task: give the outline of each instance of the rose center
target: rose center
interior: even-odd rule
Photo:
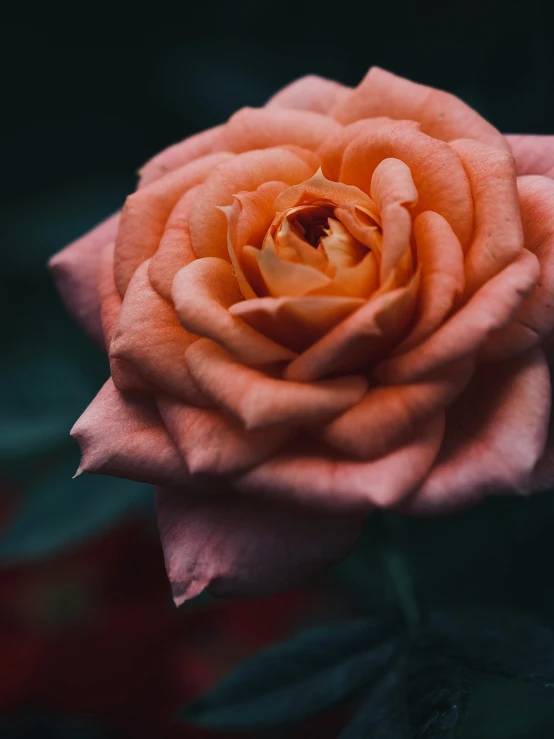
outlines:
[[[333,211],[332,207],[328,206],[308,206],[293,214],[290,220],[292,224],[303,238],[312,246],[316,248],[319,244],[321,239],[328,234],[329,224],[329,219],[332,215]]]

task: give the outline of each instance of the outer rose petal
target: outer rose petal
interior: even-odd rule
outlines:
[[[329,420],[359,401],[367,389],[367,381],[361,375],[335,378],[331,380],[308,384],[289,382],[274,378],[240,364],[218,345],[208,339],[200,339],[188,348],[186,355],[187,366],[200,390],[226,411],[238,418],[247,430],[257,430],[280,424],[291,424],[316,423],[321,420]]]
[[[104,474],[152,484],[183,485],[188,481],[189,475],[185,465],[164,426],[153,400],[123,394],[117,390],[109,379],[73,427],[71,435],[79,444],[82,454],[81,463],[77,473],[86,472]]]
[[[509,151],[509,145],[503,135],[474,110],[454,95],[428,86],[412,82],[377,67],[372,67],[359,85],[332,108],[329,113],[344,125],[360,119],[381,116],[387,116],[397,119],[408,119],[421,122],[422,130],[432,137],[447,141],[462,137],[471,137],[491,146]]]
[[[416,437],[407,444],[388,455],[369,462],[355,461],[343,458],[333,458],[332,452],[328,447],[316,445],[303,451],[297,440],[286,450],[258,466],[235,481],[235,487],[260,494],[264,493],[273,498],[284,498],[337,511],[356,510],[368,510],[373,506],[393,506],[419,487],[432,465],[439,451],[444,432],[444,416],[442,412],[418,432]]]
[[[117,327],[110,348],[110,357],[124,360],[129,363],[147,380],[162,390],[169,393],[182,400],[198,405],[206,405],[206,399],[199,391],[186,368],[185,359],[186,349],[198,338],[185,331],[179,322],[173,306],[156,292],[151,285],[148,278],[149,260],[137,269],[124,299]]]
[[[101,324],[99,300],[97,286],[98,274],[101,254],[104,246],[114,241],[119,227],[120,214],[116,213],[85,235],[52,257],[49,263],[56,285],[68,310],[88,336],[102,348],[106,346]]]
[[[259,596],[290,588],[314,577],[345,557],[354,547],[360,535],[364,519],[360,516],[329,514],[306,509],[301,506],[275,503],[239,495],[222,482],[207,478],[196,483],[196,490],[162,489],[157,491],[158,519],[167,572],[177,606],[208,588],[213,595],[223,597]]]
[[[114,271],[116,284],[122,298],[136,269],[146,260],[152,257],[158,247],[171,211],[186,191],[204,182],[207,176],[219,165],[233,158],[232,154],[220,152],[195,160],[155,181],[148,186],[138,190],[127,198],[122,211],[120,228],[117,235],[114,262]]]
[[[447,431],[443,448],[436,465],[413,499],[405,509],[410,512],[426,514],[447,512],[474,503],[488,492],[527,493],[531,488],[531,474],[544,449],[547,436],[551,402],[551,379],[543,353],[538,349],[511,362],[491,364],[480,368],[473,382],[447,414]]]
[[[217,475],[237,473],[262,462],[271,454],[277,451],[292,434],[288,429],[270,429],[252,433],[244,430],[239,424],[222,412],[214,409],[202,409],[179,402],[169,396],[162,396],[157,399],[158,408],[170,435],[186,463],[188,469],[192,474],[203,473]]]
[[[531,348],[548,338],[554,330],[554,181],[540,176],[518,177],[518,186],[526,248],[535,253],[539,260],[541,272],[539,281],[522,304],[512,323],[491,337],[480,355],[482,359],[498,360],[513,357]]]
[[[554,136],[538,135],[506,135],[516,161],[516,171],[518,175],[542,175],[550,178],[554,178]]]
[[[301,78],[288,85],[271,97],[266,104],[267,108],[279,107],[314,111],[315,112],[326,113],[350,92],[350,88],[333,81],[314,75],[310,75]]]

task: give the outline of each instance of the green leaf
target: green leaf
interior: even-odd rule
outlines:
[[[183,721],[205,727],[241,730],[258,730],[294,722],[314,715],[344,699],[384,670],[393,659],[398,648],[398,641],[389,637],[390,632],[374,622],[365,619],[343,621],[322,625],[303,632],[289,641],[270,648],[240,666],[207,695],[184,710],[180,716]]]

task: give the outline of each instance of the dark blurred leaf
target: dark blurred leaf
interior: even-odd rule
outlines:
[[[215,728],[257,730],[294,722],[316,714],[345,698],[365,683],[375,679],[393,659],[398,648],[398,641],[389,637],[382,626],[368,620],[350,620],[322,625],[304,632],[287,642],[275,646],[256,656],[239,667],[204,698],[185,709],[180,716],[185,722]]]
[[[429,619],[429,625],[435,635],[441,642],[444,650],[474,670],[485,673],[536,681],[546,685],[554,684],[554,631],[531,614],[524,614],[508,609],[466,609],[461,610],[434,612]]]

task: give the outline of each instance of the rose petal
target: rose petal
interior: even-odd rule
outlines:
[[[283,147],[251,151],[237,155],[233,160],[223,164],[206,180],[199,194],[197,207],[190,217],[190,232],[194,251],[198,257],[214,256],[229,260],[227,242],[227,225],[226,216],[217,208],[232,204],[234,194],[245,190],[252,191],[264,183],[270,181],[282,181],[290,185],[306,180],[313,173],[313,169],[295,153]]]
[[[448,413],[444,445],[436,465],[406,509],[408,512],[426,514],[443,513],[474,503],[487,493],[494,492],[527,493],[530,489],[532,471],[544,448],[547,436],[551,398],[551,381],[547,365],[541,350],[536,350],[511,362],[491,364],[480,368],[474,380]]]
[[[279,298],[262,298],[242,301],[231,306],[228,311],[233,315],[239,317],[259,332],[278,343],[295,351],[303,351],[309,345],[323,336],[357,309],[364,305],[365,300],[358,298],[331,296],[309,296],[298,298],[283,297]]]
[[[459,152],[470,182],[475,211],[475,232],[465,260],[466,287],[465,292],[466,299],[488,280],[516,258],[524,244],[513,155],[468,139],[461,139],[452,142],[451,146]]]
[[[294,506],[257,500],[246,496],[239,496],[220,481],[206,480],[197,482],[194,489],[164,489],[157,491],[158,521],[168,576],[177,606],[207,589],[219,597],[239,597],[261,595],[293,587],[323,572],[346,556],[352,550],[360,535],[364,519],[360,516],[329,514]]]
[[[173,300],[180,322],[187,331],[214,340],[232,354],[238,360],[249,365],[259,365],[290,360],[295,356],[293,352],[277,344],[256,331],[239,318],[229,313],[228,308],[243,299],[230,264],[223,260],[209,257],[197,260],[180,270],[175,279],[173,287]]]
[[[140,179],[139,188],[145,187],[168,173],[186,165],[190,162],[221,149],[219,142],[224,125],[220,125],[194,135],[174,144],[157,154],[144,165],[139,171]]]
[[[158,408],[168,432],[186,463],[188,470],[193,474],[203,473],[217,475],[237,473],[258,464],[277,451],[292,434],[288,429],[276,428],[252,432],[246,431],[236,422],[225,414],[215,409],[202,409],[182,403],[168,396],[159,396],[157,400]]]
[[[411,385],[391,386],[379,386],[370,389],[358,403],[322,429],[316,432],[318,437],[338,450],[361,459],[369,460],[384,456],[414,438],[420,428],[448,406],[462,391],[469,381],[473,373],[474,363],[470,360],[466,360],[451,368],[441,376]]]
[[[447,221],[440,215],[431,211],[426,211],[415,218],[413,230],[417,248],[418,263],[421,271],[421,281],[419,295],[419,309],[417,321],[406,338],[397,349],[396,353],[407,351],[431,335],[441,324],[448,315],[463,292],[465,284],[463,254],[460,243]]]
[[[540,135],[506,135],[516,161],[516,171],[518,175],[542,175],[550,178],[554,178],[554,136]]]
[[[318,383],[304,384],[285,381],[271,377],[237,363],[226,351],[210,340],[200,339],[187,350],[186,358],[188,367],[197,386],[217,404],[240,420],[248,430],[257,430],[280,424],[297,424],[311,423],[332,418],[353,405],[363,396],[367,388],[367,381],[361,376],[342,377]]]
[[[274,203],[274,209],[278,212],[290,209],[304,203],[309,203],[322,200],[331,202],[338,206],[347,204],[352,202],[370,208],[372,204],[368,195],[359,188],[328,180],[323,174],[320,168],[314,175],[305,181],[284,190],[276,199]]]
[[[370,300],[308,348],[289,364],[285,372],[285,378],[292,381],[305,382],[316,380],[337,372],[353,371],[379,360],[389,350],[412,318],[416,303],[419,280],[417,274],[408,287],[384,293]]]
[[[122,298],[136,269],[146,260],[153,256],[159,245],[169,216],[175,205],[188,190],[201,183],[221,164],[233,159],[233,155],[229,153],[216,153],[195,160],[184,166],[169,173],[137,191],[128,197],[122,211],[120,227],[116,239],[114,270],[116,284]]]
[[[101,324],[99,300],[97,286],[99,265],[102,248],[115,239],[119,226],[120,214],[116,213],[79,239],[53,256],[49,261],[49,266],[58,290],[67,309],[87,335],[102,348],[106,347]]]
[[[359,119],[380,116],[387,116],[398,119],[408,119],[421,122],[423,132],[435,138],[447,141],[462,137],[472,138],[503,150],[509,150],[509,145],[503,135],[474,110],[454,95],[428,86],[416,83],[373,66],[359,85],[332,108],[328,113],[342,123],[347,124]]]
[[[130,363],[146,379],[162,390],[171,394],[182,400],[198,405],[205,405],[205,399],[196,386],[187,369],[185,361],[185,350],[198,338],[186,332],[179,322],[173,306],[156,292],[151,285],[148,278],[149,260],[137,269],[124,298],[118,323],[110,348],[110,356]]]
[[[554,330],[554,227],[554,181],[542,176],[518,177],[518,187],[526,248],[536,254],[540,263],[540,279],[522,304],[512,323],[492,336],[483,348],[480,358],[494,361],[515,356],[533,347],[550,336]]]
[[[437,212],[448,221],[464,248],[468,245],[473,232],[473,202],[470,184],[459,154],[449,145],[406,126],[380,128],[370,136],[359,135],[347,147],[344,154],[340,176],[341,181],[367,190],[375,169],[383,159],[392,158],[401,160],[409,167],[419,196],[418,202],[412,211],[414,217],[420,213],[429,210]]]
[[[329,110],[348,94],[350,88],[331,80],[314,75],[307,75],[289,84],[278,92],[266,103],[266,107],[273,109],[278,107],[307,110],[326,114]]]
[[[418,488],[430,469],[439,451],[444,431],[444,415],[440,414],[418,432],[413,440],[388,455],[369,462],[336,459],[328,448],[320,446],[302,452],[298,443],[294,441],[294,447],[280,453],[237,479],[234,484],[240,489],[296,501],[328,508],[335,511],[356,510],[367,510],[375,505],[385,507],[394,505]]]
[[[165,428],[153,400],[143,397],[139,399],[135,396],[124,394],[117,390],[110,378],[73,427],[71,434],[81,448],[82,458],[77,474],[85,472],[109,475],[147,483],[173,486],[185,484],[189,477],[186,467]]]

